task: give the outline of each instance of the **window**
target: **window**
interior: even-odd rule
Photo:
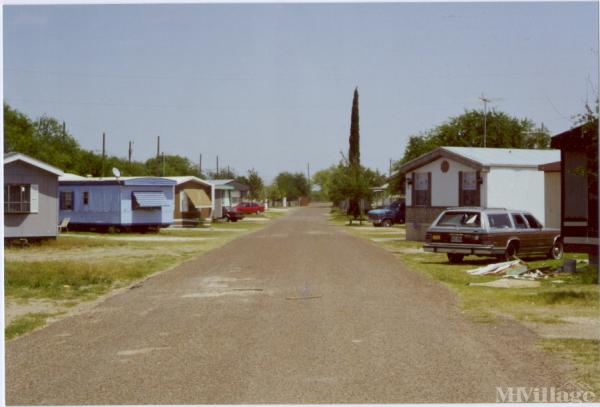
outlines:
[[[60,192],[60,210],[73,210],[74,192],[72,191],[64,191]]]
[[[414,186],[413,184],[414,192],[414,201],[413,206],[430,206],[430,173],[418,173],[413,173],[414,179]]]
[[[517,229],[526,229],[529,227],[528,226],[524,218],[519,214],[513,214],[515,213],[511,214],[514,222]]]
[[[37,212],[37,208],[32,208],[32,198],[35,193],[35,202],[37,205],[37,185],[21,184],[4,184],[4,213],[24,213]]]
[[[459,172],[459,206],[480,206],[480,194],[478,186],[478,179],[477,172]]]
[[[476,212],[470,212],[454,211],[452,212],[447,212],[441,217],[436,226],[462,226],[481,227],[480,213]]]
[[[534,228],[539,228],[539,229],[543,228],[543,227],[539,221],[532,215],[528,214],[526,214],[524,215],[528,222],[530,227],[536,229]]]
[[[83,205],[88,205],[89,203],[89,193],[88,191],[84,191],[83,194]]]
[[[512,228],[512,227],[508,214],[487,214],[489,223],[491,229],[499,229]]]

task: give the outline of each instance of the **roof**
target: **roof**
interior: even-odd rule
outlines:
[[[21,161],[56,175],[60,176],[64,174],[63,171],[57,168],[46,163],[26,155],[22,153],[16,152],[12,152],[4,154],[4,165],[17,161]]]
[[[549,172],[560,172],[561,170],[561,161],[555,161],[557,162],[546,163],[548,164],[539,165],[538,168],[540,171]]]
[[[592,132],[598,130],[597,123],[590,124],[584,124],[558,134],[551,138],[551,146],[554,148],[568,149],[585,150],[592,142]]]
[[[67,175],[59,178],[59,183],[73,185],[117,185],[140,186],[150,185],[155,186],[173,186],[177,183],[173,180],[162,177],[118,177],[120,178],[112,177],[81,177],[74,174],[65,174]]]
[[[194,181],[208,186],[212,186],[212,184],[208,181],[199,178],[194,176],[171,176],[167,177],[162,177],[164,178],[176,181],[176,184],[179,185],[190,181]]]
[[[478,170],[493,167],[536,168],[540,165],[550,162],[560,160],[560,150],[554,150],[529,149],[497,148],[460,147],[450,147],[446,146],[439,147],[432,151],[412,160],[400,167],[399,172],[406,173],[443,157],[454,160]]]
[[[214,189],[221,190],[232,190],[236,189],[232,186],[226,184],[234,180],[231,179],[227,180],[216,179],[214,180],[207,180],[207,182],[211,184],[214,188]]]

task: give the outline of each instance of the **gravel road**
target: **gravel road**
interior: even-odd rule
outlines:
[[[174,404],[480,402],[496,402],[496,387],[519,386],[560,386],[564,381],[554,359],[535,349],[536,335],[517,323],[475,324],[461,314],[453,294],[441,285],[405,268],[392,254],[327,223],[327,208],[312,206],[271,222],[266,228],[233,241],[223,247],[148,280],[139,287],[108,298],[91,310],[6,343],[6,394],[8,404]]]

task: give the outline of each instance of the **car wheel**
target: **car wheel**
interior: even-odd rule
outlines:
[[[563,254],[563,244],[561,240],[557,239],[553,245],[548,255],[548,258],[558,260],[562,258]]]
[[[385,219],[384,221],[383,219],[382,226],[385,227],[391,227],[392,225],[392,223],[390,219]]]
[[[452,253],[447,253],[447,257],[450,263],[455,264],[460,263],[462,262],[464,258],[464,254]]]

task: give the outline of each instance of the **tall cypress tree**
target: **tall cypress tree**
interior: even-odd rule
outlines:
[[[360,147],[359,143],[360,139],[359,122],[359,116],[358,89],[356,86],[354,93],[352,108],[351,119],[350,133],[349,140],[349,152],[348,157],[350,166],[360,166]]]
[[[358,89],[359,88],[355,88],[352,107],[348,157],[350,176],[353,180],[353,184],[356,184],[357,178],[359,176],[360,168],[359,123]],[[361,212],[359,200],[354,197],[349,200],[349,202],[347,214],[355,219],[361,218]]]

